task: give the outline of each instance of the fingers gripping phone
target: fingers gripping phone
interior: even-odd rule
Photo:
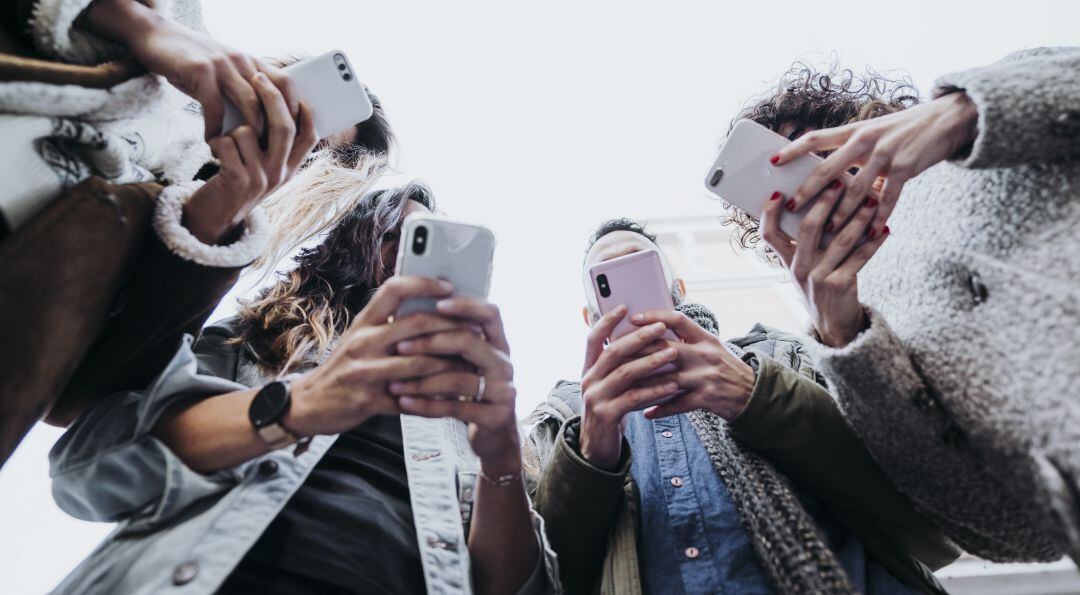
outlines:
[[[298,98],[306,103],[312,111],[317,139],[322,139],[367,120],[373,113],[373,106],[366,90],[343,52],[334,50],[293,64],[283,69],[292,80]],[[245,123],[244,116],[226,97],[222,130],[224,134]]]
[[[759,219],[772,193],[779,191],[786,197],[793,195],[810,176],[814,169],[822,162],[822,158],[812,154],[803,155],[781,166],[773,166],[769,160],[776,152],[791,142],[786,138],[751,120],[740,120],[733,128],[720,150],[718,157],[706,176],[705,184],[708,190],[722,199]],[[798,237],[799,225],[812,205],[812,201],[796,212],[783,211],[779,220],[779,228],[793,238]],[[823,245],[833,238],[833,234],[823,233]]]
[[[588,269],[600,314],[605,315],[621,304],[627,306],[627,313],[612,332],[611,339],[616,340],[640,328],[629,321],[630,317],[637,313],[656,310],[674,310],[674,305],[670,286],[666,278],[659,254],[656,250],[644,250],[595,264]],[[670,341],[679,341],[677,337],[669,328],[661,337]],[[666,364],[654,373],[665,373],[675,370],[674,364]]]
[[[434,215],[414,215],[407,218],[403,225],[398,250],[396,269],[398,275],[429,277],[449,281],[453,286],[454,295],[486,299],[489,291],[495,242],[494,234],[485,227],[453,221]],[[402,317],[412,313],[435,310],[436,298],[413,298],[403,302],[396,312],[396,317]]]

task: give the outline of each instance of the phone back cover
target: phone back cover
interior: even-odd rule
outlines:
[[[398,253],[397,271],[399,275],[430,277],[447,280],[453,284],[455,295],[486,299],[489,291],[495,240],[491,231],[481,226],[456,222],[436,217],[425,216],[410,218],[404,225]],[[401,316],[420,311],[433,311],[437,300],[432,298],[418,298],[404,301],[396,315]],[[427,247],[423,255],[416,255],[411,249],[416,228],[421,225],[428,229]]]
[[[790,197],[810,175],[815,166],[822,160],[814,155],[805,155],[779,167],[772,165],[769,160],[780,149],[790,143],[787,139],[758,124],[748,120],[742,120],[736,124],[720,151],[718,157],[706,177],[705,184],[709,190],[724,200],[758,218],[773,192],[779,191],[786,197]],[[807,208],[795,213],[783,212],[780,219],[780,228],[792,237],[797,237],[799,224]],[[711,183],[718,170],[724,172],[715,185]]]
[[[601,314],[605,314],[621,304],[626,305],[629,313],[616,327],[611,336],[613,341],[639,328],[628,320],[635,313],[653,310],[670,310],[674,308],[670,288],[667,283],[658,254],[653,250],[646,250],[604,261],[590,267],[590,278]],[[610,293],[608,297],[601,296],[597,282],[597,277],[600,273],[607,276]],[[671,334],[668,339],[675,340],[675,336]]]

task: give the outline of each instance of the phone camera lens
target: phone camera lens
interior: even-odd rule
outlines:
[[[343,78],[346,82],[347,81],[351,80],[352,76],[352,75],[346,72],[346,73],[343,74]]]
[[[338,66],[339,70],[343,71],[347,68],[345,64],[343,63],[339,63]]]
[[[603,274],[597,276],[597,285],[601,296],[605,298],[610,297],[611,293],[607,277]]]
[[[421,226],[416,229],[413,237],[412,248],[415,255],[423,255],[426,249],[428,232],[426,227]]]

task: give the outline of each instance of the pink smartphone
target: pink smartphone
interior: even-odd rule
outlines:
[[[666,280],[658,252],[654,250],[646,250],[622,256],[593,265],[588,271],[600,313],[605,315],[619,305],[627,305],[628,312],[612,332],[611,339],[616,340],[640,328],[629,321],[630,317],[636,313],[655,310],[674,310],[670,284]],[[675,369],[674,364],[668,364],[658,369],[656,373],[666,373]],[[678,342],[677,336],[669,329],[662,338]]]
[[[706,176],[705,185],[709,191],[758,219],[772,193],[778,191],[789,197],[807,180],[822,158],[812,154],[803,155],[781,166],[773,166],[769,160],[777,151],[790,143],[788,139],[749,119],[737,122],[720,150],[718,157]],[[779,222],[780,229],[792,237],[798,237],[799,226],[814,201],[795,212],[782,211]],[[823,233],[822,245],[828,244],[834,234]],[[850,183],[851,175],[844,173],[844,183]]]

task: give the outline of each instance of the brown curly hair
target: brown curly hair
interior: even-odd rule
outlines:
[[[738,120],[749,119],[793,140],[811,130],[831,128],[896,112],[915,105],[920,101],[918,92],[908,76],[892,78],[868,69],[861,74],[834,64],[822,69],[804,62],[795,62],[772,89],[752,99],[730,123],[728,134]],[[735,226],[738,230],[733,236],[733,241],[741,248],[754,250],[760,247],[765,258],[775,261],[775,256],[767,245],[761,243],[757,220],[745,212],[725,202],[722,224]]]
[[[248,345],[253,351],[261,368],[272,373],[286,373],[305,363],[306,358],[318,357],[327,353],[336,339],[348,328],[351,318],[364,306],[381,279],[392,275],[394,263],[382,260],[382,244],[392,236],[403,220],[407,201],[416,201],[431,210],[436,209],[433,193],[421,183],[412,182],[403,187],[370,192],[334,226],[318,246],[302,250],[295,260],[297,268],[282,274],[278,282],[262,291],[254,300],[242,303],[238,316],[239,334],[230,343]]]

